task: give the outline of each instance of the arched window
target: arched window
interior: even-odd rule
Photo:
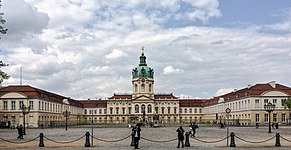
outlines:
[[[113,108],[111,106],[110,110],[110,114],[113,114]]]
[[[141,112],[144,113],[145,113],[145,107],[144,103],[141,107]]]
[[[119,109],[120,108],[116,107],[116,114],[119,114]]]
[[[135,113],[139,113],[139,106],[137,105],[135,105]]]
[[[148,113],[152,113],[152,107],[150,103],[148,106]]]

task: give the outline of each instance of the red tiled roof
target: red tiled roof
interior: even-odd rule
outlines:
[[[155,99],[179,99],[176,97],[171,93],[169,94],[156,94],[154,95]]]
[[[105,107],[106,109],[107,105],[107,100],[79,100],[79,101],[83,106],[83,107],[87,108],[98,107]]]
[[[208,100],[206,99],[182,99],[184,100],[179,100],[179,106],[182,107],[203,107],[203,102]]]
[[[115,94],[111,97],[107,99],[132,99],[132,95],[128,94],[117,94],[113,93]]]
[[[68,99],[70,105],[79,107],[83,107],[82,104],[75,100],[71,99],[67,97],[56,94],[43,90],[27,85],[9,85],[11,86],[4,87],[0,89],[0,96],[2,96],[10,92],[17,92],[25,94],[28,98],[37,98],[49,101],[60,103],[62,103],[64,99]]]

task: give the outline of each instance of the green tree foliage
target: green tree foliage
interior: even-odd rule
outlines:
[[[291,104],[291,97],[287,97],[284,101],[285,108],[286,106],[289,110],[289,120],[291,118],[290,114]]]
[[[3,26],[4,23],[6,22],[4,18],[3,17],[4,13],[1,12],[1,8],[2,4],[1,6],[1,0],[0,1],[0,34],[6,34],[8,29],[5,29]],[[0,38],[1,40],[1,36]]]
[[[8,66],[8,64],[6,64],[2,61],[0,59],[0,87],[4,79],[8,79],[9,77],[10,76],[6,74],[6,73],[1,70],[2,67]],[[0,35],[2,34],[6,34],[7,30],[8,29],[5,29],[2,25],[6,22],[3,18],[4,13],[1,12],[1,6],[2,6],[1,4],[1,0],[0,1]],[[1,40],[1,36],[0,38]]]
[[[6,73],[1,70],[1,66],[2,67],[8,66],[8,64],[6,64],[1,61],[0,62],[0,85],[1,85],[4,79],[8,79],[10,76],[6,74]]]

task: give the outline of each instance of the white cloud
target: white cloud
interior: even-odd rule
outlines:
[[[291,70],[285,68],[291,68],[291,40],[289,32],[282,34],[262,33],[261,29],[265,27],[259,25],[250,27],[238,28],[203,26],[193,26],[194,21],[204,22],[220,17],[219,3],[215,0],[187,1],[172,0],[168,1],[147,0],[143,1],[113,1],[51,0],[47,1],[25,0],[4,0],[2,9],[6,11],[3,17],[7,20],[8,33],[2,36],[0,47],[0,59],[11,65],[2,69],[12,76],[9,80],[4,81],[4,85],[19,83],[19,75],[18,64],[23,64],[23,82],[36,87],[66,95],[75,98],[82,98],[109,97],[115,92],[132,92],[131,81],[131,70],[139,64],[140,46],[145,46],[145,52],[147,59],[147,64],[155,70],[155,93],[166,91],[189,97],[211,97],[219,88],[229,86],[238,88],[248,84],[253,84],[264,81],[275,80],[285,83],[291,83],[289,76]],[[21,20],[29,19],[27,25],[22,25]],[[174,27],[181,22],[183,26]],[[16,30],[12,30],[14,26],[20,27]],[[289,28],[287,23],[283,29]],[[14,6],[19,8],[13,10]]]
[[[117,49],[113,49],[112,52],[106,55],[105,56],[106,59],[117,59],[121,57],[125,57],[128,55],[126,53],[122,51]]]
[[[174,67],[170,65],[171,66],[168,66],[164,67],[163,72],[163,74],[173,74],[182,73],[185,71],[182,69],[174,68]]]
[[[229,88],[224,88],[217,90],[217,92],[215,94],[215,96],[220,96],[231,92],[235,89]]]

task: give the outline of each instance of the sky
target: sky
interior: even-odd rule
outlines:
[[[28,85],[75,99],[106,99],[116,93],[132,93],[131,72],[134,67],[138,66],[142,46],[144,46],[148,66],[154,69],[155,93],[172,93],[179,98],[209,98],[252,85],[274,81],[287,86],[291,86],[291,1],[287,0],[151,0],[22,0],[2,0],[1,11],[6,22],[3,26],[9,30],[6,35],[0,35],[0,60],[10,65],[1,69],[10,75],[10,79],[4,81],[2,85]],[[19,79],[22,73],[22,80]]]

